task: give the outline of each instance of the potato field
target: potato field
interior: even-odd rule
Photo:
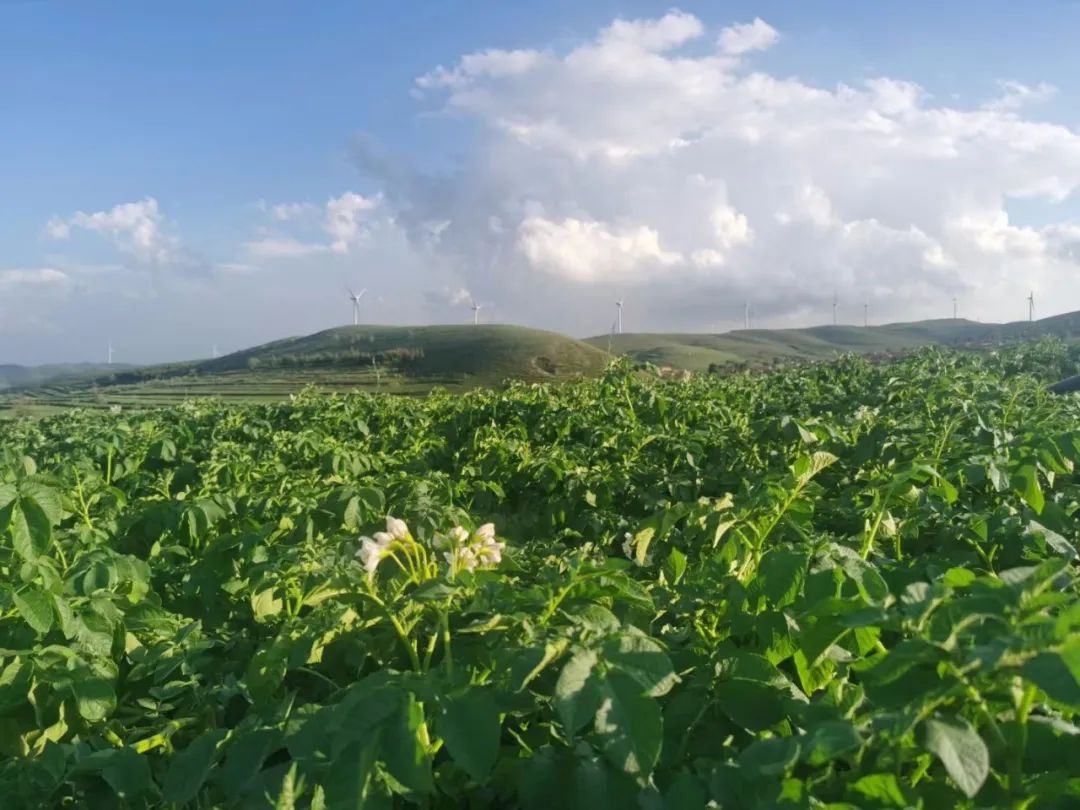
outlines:
[[[281,404],[229,404],[208,400],[145,411],[85,411],[0,422],[0,808],[46,808],[348,808],[650,810],[785,808],[1080,808],[1080,602],[1077,515],[1080,505],[1080,398],[1048,395],[1044,385],[1076,370],[1079,353],[1064,343],[1046,342],[982,354],[928,350],[882,366],[852,357],[777,373],[665,381],[616,363],[597,380],[408,398],[305,393]]]

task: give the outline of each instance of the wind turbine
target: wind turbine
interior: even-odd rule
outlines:
[[[957,319],[957,298],[954,296],[952,300],[953,308],[953,320]]]
[[[113,362],[113,356],[114,352],[112,342],[111,344],[111,340],[108,345],[107,356],[107,364],[112,366]]]
[[[1031,290],[1027,299],[1029,311],[1029,322],[1033,321],[1034,303],[1034,294]]]
[[[623,334],[623,327],[622,318],[624,299],[616,299],[615,304],[617,309],[616,330],[618,334]]]
[[[482,308],[482,305],[477,302],[474,298],[471,298],[471,309],[473,313],[473,324],[474,326],[478,325],[479,321],[479,312]]]
[[[868,302],[864,302],[864,328],[868,326]]]
[[[834,291],[832,302],[832,324],[835,325],[837,324],[837,316],[838,296]]]
[[[359,320],[360,302],[363,296],[366,292],[366,288],[361,290],[358,294],[353,292],[350,288],[346,286],[349,300],[351,300],[353,307],[353,319],[354,325],[359,325]]]
[[[747,301],[744,306],[744,329],[750,329],[751,321],[751,305],[749,301]]]

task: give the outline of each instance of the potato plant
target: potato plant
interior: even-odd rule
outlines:
[[[1044,384],[1075,370],[1076,354],[1062,343],[1040,343],[994,354],[925,351],[888,366],[853,358],[771,374],[660,381],[616,363],[599,380],[413,399],[306,392],[285,403],[243,406],[205,400],[138,414],[80,411],[0,426],[0,789],[4,808],[645,808],[1080,808],[1080,624],[1075,517],[1080,504],[1080,401],[1046,394]]]

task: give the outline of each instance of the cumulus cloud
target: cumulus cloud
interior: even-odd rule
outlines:
[[[72,229],[81,229],[99,234],[110,239],[118,251],[142,264],[159,266],[168,264],[180,257],[179,241],[165,230],[165,224],[156,199],[151,196],[140,201],[116,205],[112,209],[90,213],[79,211],[67,218],[54,218],[47,223],[45,233],[50,239],[65,240],[70,238]]]
[[[722,29],[718,39],[718,46],[722,52],[733,55],[739,55],[754,51],[765,50],[774,44],[779,38],[779,32],[763,20],[757,17],[749,24],[738,24]]]
[[[245,246],[248,253],[259,257],[275,259],[293,259],[328,253],[347,254],[365,240],[371,213],[379,206],[379,198],[363,196],[354,192],[347,191],[338,197],[329,199],[322,208],[309,202],[296,202],[268,205],[264,202],[260,203],[259,208],[277,223],[292,223],[296,232],[284,233],[265,230],[259,238],[248,241]]]
[[[482,51],[421,77],[416,84],[426,104],[478,123],[484,135],[456,173],[428,177],[358,147],[356,163],[383,183],[388,208],[417,245],[428,223],[446,223],[433,249],[461,273],[469,288],[488,287],[516,303],[519,313],[547,306],[561,328],[587,332],[589,314],[617,288],[648,298],[651,327],[691,327],[751,297],[775,325],[826,317],[834,290],[846,301],[873,299],[880,317],[914,318],[945,314],[940,302],[956,294],[985,318],[1017,316],[1024,292],[1052,285],[1080,300],[1080,280],[1075,263],[1077,227],[1053,207],[1080,187],[1080,135],[1068,126],[1024,118],[1023,108],[1052,94],[1050,85],[1002,84],[1002,97],[981,106],[949,106],[904,77],[872,76],[829,87],[753,70],[744,58],[781,41],[781,35],[763,19],[729,26],[713,33],[693,15],[674,12],[655,19],[618,20],[569,50]],[[1015,200],[1041,201],[1045,222],[1017,224],[1010,213]]]
[[[1057,93],[1057,87],[1047,83],[1040,83],[1036,85],[1027,85],[1017,81],[1010,80],[1000,82],[1001,90],[1001,95],[983,105],[985,109],[1001,112],[1017,111],[1027,106],[1042,103],[1052,98]]]
[[[567,218],[557,222],[539,217],[532,217],[522,222],[519,231],[519,248],[533,267],[576,281],[591,281],[599,279],[625,281],[635,277],[640,272],[652,272],[680,261],[681,255],[660,248],[658,231],[643,225],[614,228],[600,222]]]

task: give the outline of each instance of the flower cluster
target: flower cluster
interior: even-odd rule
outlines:
[[[412,535],[406,523],[398,518],[387,516],[385,531],[375,532],[371,537],[365,536],[360,538],[361,547],[356,555],[371,579],[374,575],[381,561],[387,557],[392,557],[405,565],[411,575],[419,575],[420,580],[435,575],[437,569],[434,561]],[[430,544],[436,549],[443,550],[443,557],[450,566],[452,575],[462,570],[474,571],[478,568],[490,568],[500,563],[505,544],[496,540],[495,529],[493,523],[486,523],[472,533],[460,526],[456,526],[446,534],[435,534]],[[401,559],[397,555],[397,551],[401,551]]]
[[[492,567],[500,563],[505,544],[496,540],[494,524],[488,523],[481,526],[471,534],[461,526],[456,526],[446,535],[436,535],[432,544],[437,548],[447,548],[443,556],[453,569],[473,571],[478,568]]]
[[[370,577],[374,574],[381,560],[387,555],[392,544],[396,541],[404,541],[412,537],[404,521],[388,515],[386,523],[386,532],[377,532],[371,537],[361,537],[361,547],[357,555]]]

